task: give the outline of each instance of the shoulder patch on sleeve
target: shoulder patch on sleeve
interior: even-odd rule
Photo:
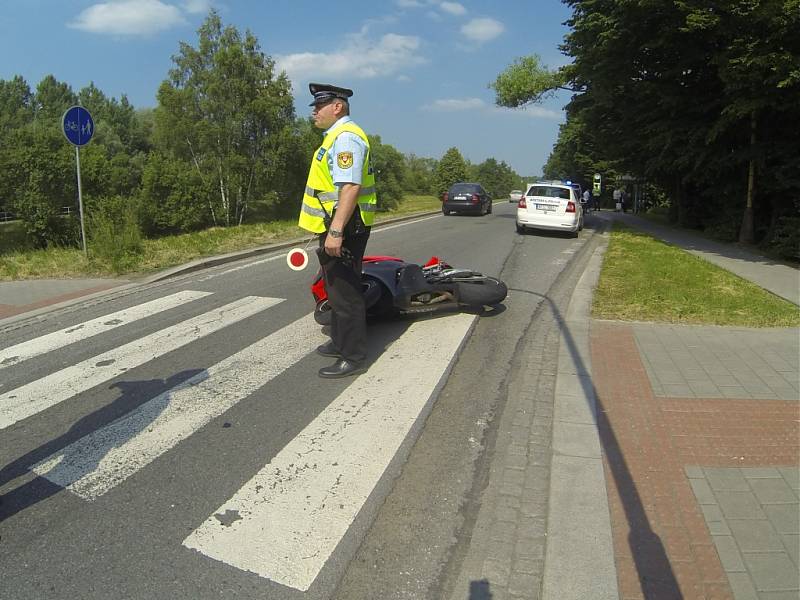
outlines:
[[[337,155],[337,164],[339,168],[343,169],[347,169],[353,166],[353,153],[349,151],[345,152],[339,152]]]

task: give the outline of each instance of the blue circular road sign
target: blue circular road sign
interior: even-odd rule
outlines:
[[[94,125],[93,120],[89,112],[84,108],[80,106],[71,106],[64,114],[62,120],[62,129],[65,136],[70,143],[76,146],[82,146],[88,143],[92,137],[94,132]]]

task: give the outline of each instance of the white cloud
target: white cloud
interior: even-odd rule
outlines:
[[[501,35],[505,30],[504,25],[498,21],[490,18],[475,18],[470,21],[461,27],[461,32],[466,36],[474,41],[481,43],[489,41]]]
[[[397,5],[402,8],[419,8],[425,5],[418,0],[396,0]]]
[[[536,105],[530,105],[516,109],[512,109],[493,105],[490,111],[498,115],[511,116],[516,116],[528,118],[554,120],[563,120],[565,116],[563,112],[552,110]]]
[[[468,98],[464,99],[443,99],[435,100],[432,104],[422,107],[427,110],[440,111],[458,111],[482,109],[486,107],[486,103],[482,99],[476,98]]]
[[[533,118],[539,118],[560,120],[564,118],[564,114],[565,113],[548,109],[538,106],[529,106],[523,109],[523,114]]]
[[[184,0],[183,7],[185,11],[191,14],[203,14],[208,13],[212,6],[212,0]]]
[[[467,111],[478,111],[489,115],[516,116],[528,118],[559,120],[564,118],[564,113],[533,105],[518,109],[510,109],[490,104],[479,98],[461,98],[439,99],[427,105],[422,106],[422,110],[444,112]]]
[[[80,13],[74,22],[68,23],[70,27],[94,33],[117,35],[145,35],[155,33],[186,23],[178,7],[156,0],[115,0],[113,1],[94,4]]]
[[[419,37],[394,34],[386,34],[376,41],[367,39],[364,33],[349,35],[343,49],[329,53],[316,53],[310,52],[279,56],[275,57],[278,70],[285,70],[291,79],[295,81],[306,77],[313,77],[315,81],[328,76],[336,77],[345,75],[348,79],[361,78],[370,78],[392,75],[402,69],[426,62],[424,58],[417,53],[420,45]]]
[[[445,1],[440,4],[441,10],[450,14],[458,16],[462,16],[467,12],[465,7],[461,4],[456,2]]]

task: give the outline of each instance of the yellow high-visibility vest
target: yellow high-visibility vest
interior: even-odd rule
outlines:
[[[324,222],[326,215],[332,216],[335,203],[338,199],[338,190],[333,181],[328,162],[327,156],[337,136],[344,132],[350,132],[359,136],[368,147],[362,170],[362,180],[358,201],[358,205],[363,223],[367,226],[373,225],[377,201],[374,174],[370,166],[370,147],[368,138],[364,131],[351,120],[327,132],[321,145],[314,154],[304,192],[303,201],[298,223],[300,227],[313,233],[321,233],[327,230]]]

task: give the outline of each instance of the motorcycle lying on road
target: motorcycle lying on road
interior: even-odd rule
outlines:
[[[368,317],[385,317],[466,308],[480,308],[501,303],[507,297],[507,285],[502,281],[469,269],[454,268],[443,260],[435,256],[423,265],[407,262],[399,258],[388,256],[365,256],[362,261],[362,286]],[[316,304],[314,314],[315,321],[322,325],[330,324],[331,315],[321,269],[310,287]]]

